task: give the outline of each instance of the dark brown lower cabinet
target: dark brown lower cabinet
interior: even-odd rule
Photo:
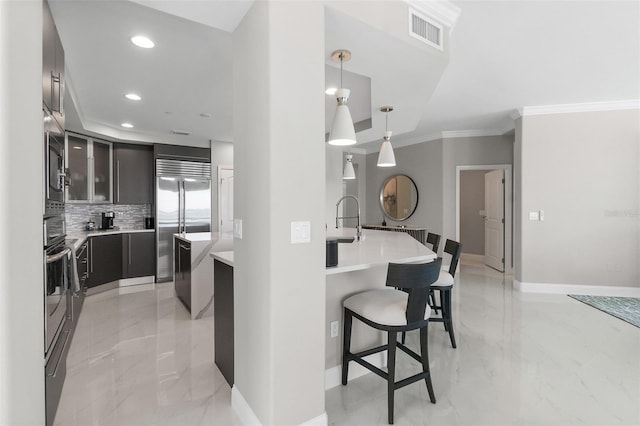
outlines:
[[[89,275],[86,286],[90,288],[121,279],[122,277],[122,234],[106,235],[94,236],[89,238]]]
[[[133,233],[123,234],[122,245],[123,278],[133,278],[138,277],[151,276],[155,274],[155,233]]]
[[[234,300],[233,275],[233,267],[226,264],[218,260],[214,260],[214,357],[215,363],[231,387],[233,386],[234,380]]]
[[[141,232],[139,233],[129,233],[93,236],[88,238],[88,274],[86,286],[90,288],[122,279],[155,275],[155,232]]]
[[[178,238],[174,238],[174,266],[175,264],[174,279],[175,291],[177,296],[185,306],[190,313],[191,311],[191,244]]]

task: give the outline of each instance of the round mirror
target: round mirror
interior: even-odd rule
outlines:
[[[418,200],[418,193],[417,188],[413,180],[409,177],[405,175],[393,175],[386,179],[383,184],[380,193],[380,204],[385,215],[390,218],[397,221],[402,221],[408,219],[414,212],[417,206]]]

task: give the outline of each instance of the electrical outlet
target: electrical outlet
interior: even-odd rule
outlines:
[[[330,323],[330,334],[331,338],[334,338],[338,336],[339,332],[339,321],[334,321]]]

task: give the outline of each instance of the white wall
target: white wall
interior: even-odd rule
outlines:
[[[324,115],[324,9],[321,2],[300,2],[256,1],[233,34],[234,76],[234,215],[243,221],[243,238],[234,240],[235,263],[234,276],[235,305],[235,383],[232,402],[237,410],[241,394],[261,424],[276,425],[300,424],[313,419],[327,419],[324,410],[325,225],[326,221]],[[311,225],[311,242],[306,244],[290,244],[291,221],[309,221]]]
[[[23,2],[13,1],[0,1],[0,201],[0,299],[0,425],[45,425],[44,378],[43,257],[42,242],[43,189],[42,174],[43,167],[42,62],[42,3],[38,1]]]
[[[521,164],[517,175],[522,195],[516,225],[520,236],[516,268],[516,279],[523,283],[566,284],[609,287],[614,286],[640,288],[640,230],[640,115],[638,110],[590,112],[527,116],[522,118],[522,130],[518,148]],[[544,210],[545,221],[528,221],[528,212]]]

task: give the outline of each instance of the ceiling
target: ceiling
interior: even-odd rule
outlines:
[[[356,121],[370,117],[372,128],[357,133],[358,146],[368,152],[377,151],[385,124],[381,106],[392,105],[395,109],[389,116],[389,130],[393,130],[393,145],[400,146],[438,138],[445,132],[476,134],[503,134],[513,129],[513,111],[530,106],[640,99],[640,1],[452,1],[459,15],[440,52],[407,37],[406,4],[400,0],[361,2],[325,2],[325,53],[328,85],[338,74],[330,58],[332,50],[349,49],[354,57],[344,64],[346,88],[351,74],[364,78],[364,83],[355,81],[350,103]],[[135,1],[49,0],[66,55],[68,128],[85,133],[100,134],[113,139],[206,146],[210,140],[232,142],[232,33],[253,1],[235,0],[143,0]],[[156,41],[156,48],[144,50],[133,45],[128,38],[141,32]],[[335,99],[327,95],[327,130],[332,118]],[[123,98],[125,93],[136,92],[144,98],[136,103]],[[171,129],[192,132],[187,136],[174,135]],[[377,21],[372,11],[381,9],[383,19]],[[122,122],[132,122],[135,127],[129,130],[121,127]],[[359,96],[361,86],[371,90]],[[420,6],[431,2],[415,1]]]

